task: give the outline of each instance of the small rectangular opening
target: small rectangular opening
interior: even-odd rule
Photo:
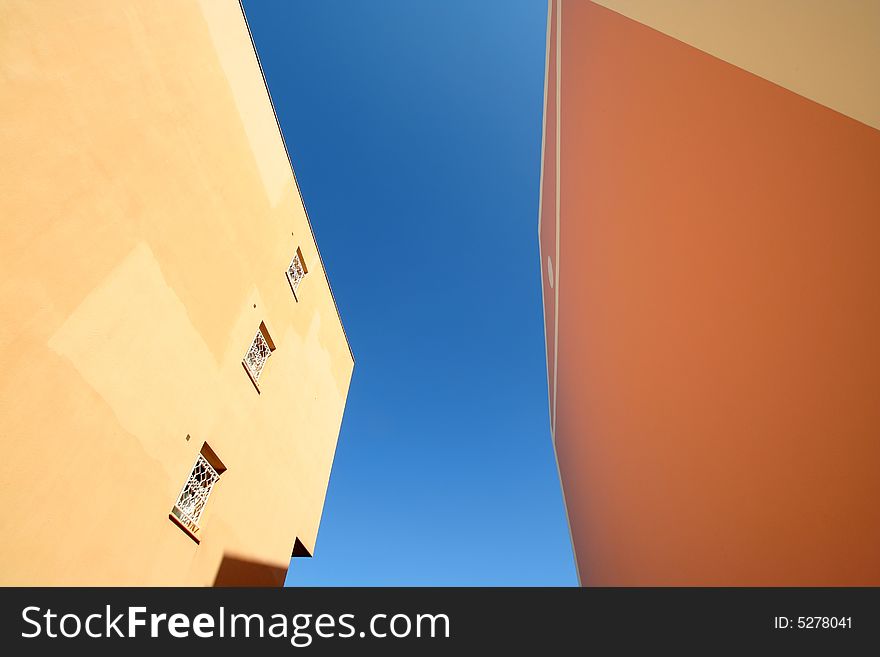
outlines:
[[[286,272],[286,275],[295,299],[298,301],[297,291],[302,281],[308,272],[308,270],[300,248],[297,247],[296,252]]]
[[[252,342],[242,362],[244,368],[250,378],[258,393],[260,393],[259,380],[265,365],[275,348],[275,344],[270,335],[264,322],[261,322]]]
[[[200,521],[213,488],[226,468],[215,452],[207,443],[203,443],[199,453],[168,517],[198,544],[200,540]]]

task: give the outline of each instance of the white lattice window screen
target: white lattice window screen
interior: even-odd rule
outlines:
[[[299,249],[291,262],[287,272],[287,276],[294,293],[296,291],[300,283],[306,274],[306,271],[302,261],[301,255]]]
[[[253,378],[254,382],[258,382],[261,373],[266,362],[271,354],[271,349],[262,331],[258,330],[250,347],[244,359],[244,363]]]
[[[212,489],[220,476],[203,455],[200,453],[186,483],[181,491],[175,506],[182,518],[189,521],[197,527]]]

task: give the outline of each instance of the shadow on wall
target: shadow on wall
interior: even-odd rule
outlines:
[[[225,554],[222,560],[213,585],[215,587],[279,587],[283,586],[288,568],[239,558]]]
[[[215,587],[283,587],[288,568],[271,564],[259,562],[224,554],[213,585]],[[291,558],[310,558],[312,554],[297,537],[291,554]]]

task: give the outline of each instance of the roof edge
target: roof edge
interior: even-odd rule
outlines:
[[[342,330],[353,364],[356,362],[335,297],[327,270],[316,239],[315,234],[309,214],[295,171],[271,93],[247,17],[242,0],[238,0],[239,7],[246,27],[256,61],[260,72],[273,114],[281,141],[285,151],[297,192],[305,214],[312,239],[319,257],[320,262]]]

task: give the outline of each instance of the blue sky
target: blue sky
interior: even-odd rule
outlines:
[[[549,432],[537,236],[546,8],[542,0],[244,1],[244,6],[356,361],[314,558],[293,560],[287,585],[575,585],[576,578]]]

